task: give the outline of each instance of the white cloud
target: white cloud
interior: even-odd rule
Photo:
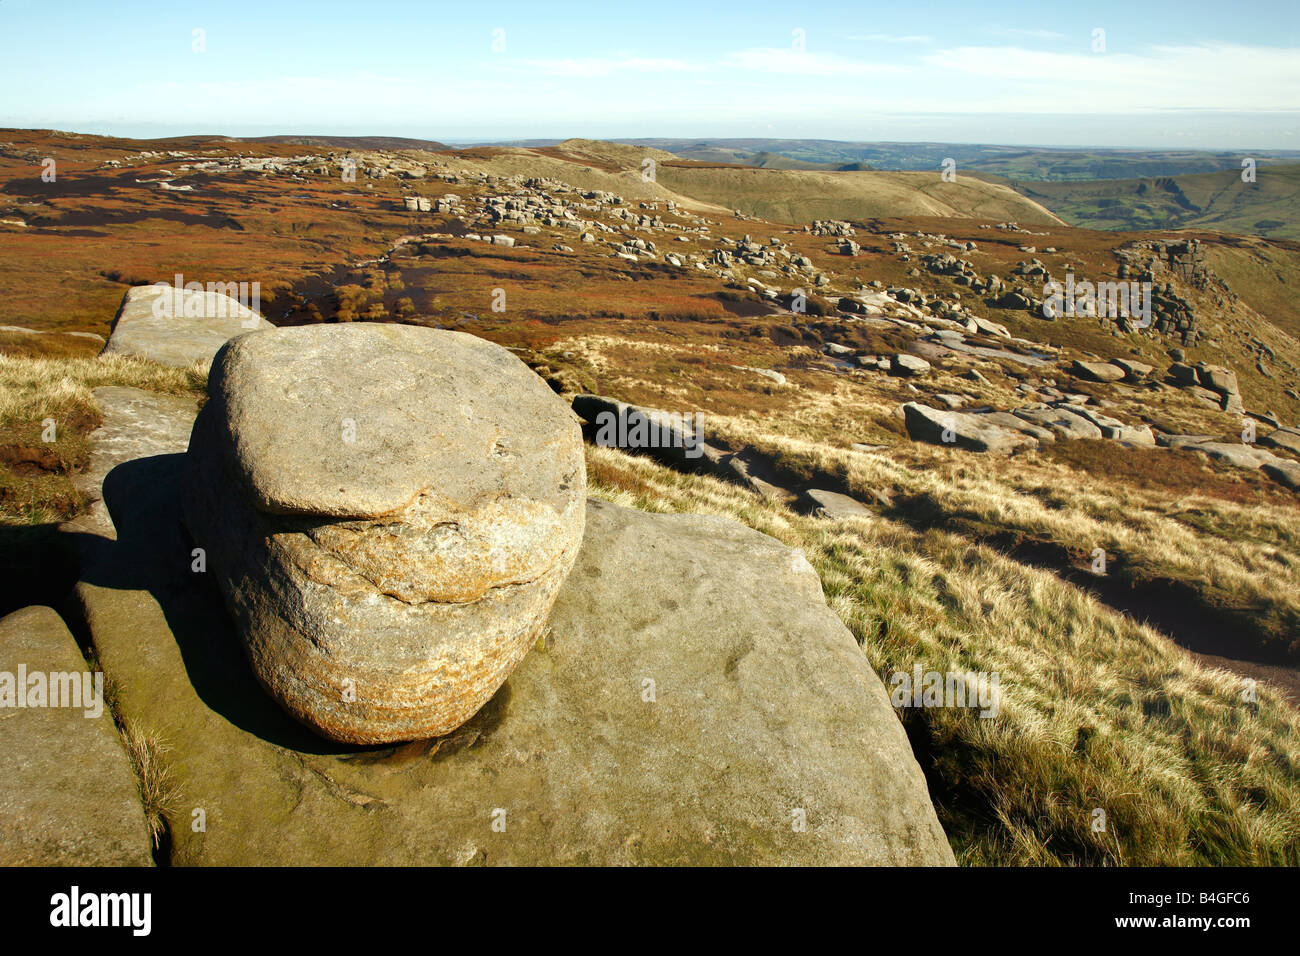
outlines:
[[[990,30],[995,34],[1003,36],[1028,38],[1033,39],[1063,39],[1066,35],[1057,31],[1042,29],[1010,28],[1001,27],[994,27]]]
[[[900,65],[855,60],[833,54],[796,50],[788,48],[755,48],[728,54],[720,65],[725,69],[738,69],[760,74],[764,73],[824,77],[874,76],[905,73],[907,68]]]

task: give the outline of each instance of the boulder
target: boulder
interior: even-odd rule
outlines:
[[[873,511],[853,497],[825,489],[809,489],[805,494],[808,512],[814,516],[835,519],[863,517],[873,517]]]
[[[1286,450],[1300,456],[1300,429],[1281,427],[1267,435],[1259,437],[1259,444]]]
[[[1129,359],[1120,358],[1112,360],[1112,364],[1120,368],[1124,374],[1124,380],[1131,383],[1139,383],[1146,380],[1154,371],[1154,367],[1148,364]]]
[[[1183,387],[1185,391],[1202,404],[1208,407],[1222,410],[1224,402],[1223,396],[1216,392],[1202,387],[1198,385],[1187,385]]]
[[[1089,421],[1100,429],[1102,437],[1142,446],[1155,446],[1155,436],[1148,425],[1133,426],[1103,414],[1089,407],[1071,403],[1062,403],[1055,406],[1058,411],[1066,412]]]
[[[1196,367],[1198,381],[1201,386],[1224,395],[1240,394],[1236,373],[1231,370],[1220,366],[1201,364]]]
[[[188,458],[185,513],[195,545],[204,549],[262,686],[293,716],[329,739],[370,744],[431,737],[455,730],[487,701],[532,646],[576,553],[582,534],[585,475],[580,428],[559,397],[506,349],[470,335],[408,325],[308,325],[257,333],[228,343],[213,362],[208,401],[195,423]]]
[[[91,675],[79,648],[60,616],[49,607],[28,607],[0,618],[0,675],[0,736],[5,766],[0,778],[0,866],[146,866],[152,864],[151,841],[139,793],[137,778],[103,696],[103,674]]]
[[[476,716],[450,735],[396,747],[359,748],[325,742],[296,723],[259,690],[217,589],[191,566],[191,545],[180,535],[180,480],[186,456],[173,454],[119,460],[103,485],[118,539],[90,548],[76,596],[99,659],[118,687],[118,707],[133,723],[164,731],[165,760],[176,795],[167,812],[173,865],[781,864],[785,865],[950,864],[954,862],[901,725],[859,647],[825,603],[820,583],[801,554],[734,522],[716,517],[644,514],[592,501],[580,554],[531,653]],[[183,432],[190,420],[177,408],[166,431]]]
[[[1067,438],[1078,438],[1099,439],[1103,437],[1100,427],[1088,419],[1070,410],[1058,408],[1026,406],[1012,410],[1014,416],[1042,427],[1054,429]]]
[[[1109,383],[1117,381],[1125,377],[1125,370],[1112,363],[1087,362],[1080,360],[1073,360],[1071,372],[1077,377],[1096,382]]]
[[[175,367],[185,367],[198,363],[209,364],[217,351],[231,338],[269,326],[259,314],[228,295],[213,291],[179,290],[165,284],[132,287],[124,296],[103,354],[135,356]]]
[[[1177,385],[1184,386],[1194,385],[1198,384],[1199,379],[1195,368],[1180,361],[1174,363],[1169,369],[1169,375]]]
[[[1182,445],[1184,449],[1202,453],[1213,459],[1238,467],[1257,471],[1265,462],[1272,463],[1279,460],[1271,454],[1244,444],[1211,441]]]
[[[591,426],[593,443],[603,447],[615,447],[632,452],[643,452],[673,467],[688,470],[703,464],[701,460],[709,451],[696,429],[695,420],[684,415],[674,415],[658,409],[631,405],[611,398],[587,394],[577,394],[572,398],[571,406],[575,414]]]
[[[1006,326],[974,315],[971,320],[976,327],[977,331],[983,334],[1006,338],[1012,337]]]
[[[1270,461],[1265,461],[1261,466],[1262,470],[1271,478],[1288,488],[1294,490],[1300,490],[1300,463],[1285,459],[1275,458]]]
[[[905,422],[909,435],[916,440],[975,451],[999,454],[1010,454],[1020,449],[1038,447],[1033,437],[986,422],[983,415],[936,409],[911,401],[902,406]]]
[[[931,365],[926,360],[916,356],[900,353],[892,356],[890,360],[890,372],[895,375],[907,377],[925,374],[931,370]]]
[[[981,420],[989,424],[1019,432],[1031,436],[1041,442],[1053,443],[1056,437],[1055,432],[1049,428],[1037,425],[1008,412],[996,411],[981,414]]]

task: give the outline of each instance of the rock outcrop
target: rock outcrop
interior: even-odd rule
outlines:
[[[49,607],[28,607],[0,619],[0,753],[4,753],[4,772],[0,774],[0,866],[151,866],[151,843],[139,794],[137,779],[103,697],[103,674],[95,682],[75,641],[58,614]]]
[[[76,594],[99,659],[117,686],[118,708],[133,723],[162,730],[175,798],[167,812],[174,865],[655,864],[952,864],[952,858],[900,723],[853,638],[826,605],[819,581],[801,554],[734,522],[713,517],[650,515],[591,501],[580,554],[533,649],[481,711],[449,736],[396,747],[361,749],[326,742],[293,721],[258,688],[210,573],[195,572],[179,519],[184,453],[183,437],[168,450],[164,437],[187,433],[194,407],[162,406],[147,457],[132,459],[135,448],[116,438],[139,409],[124,389],[97,392],[105,425],[90,438],[116,540],[83,532],[83,575]]]
[[[254,671],[268,692],[291,714],[329,739],[368,744],[427,738],[449,733],[478,711],[533,645],[582,540],[585,473],[580,428],[561,400],[506,349],[467,334],[396,325],[332,325],[280,329],[243,336],[224,347],[213,362],[208,402],[195,423],[189,451],[186,518],[196,545],[203,549],[245,642]]]

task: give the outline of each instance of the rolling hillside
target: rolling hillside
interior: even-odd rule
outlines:
[[[937,173],[858,171],[830,172],[666,163],[659,166],[659,183],[677,193],[777,222],[800,224],[817,219],[845,219],[858,220],[920,216],[953,217],[1017,221],[1026,224],[1047,225],[1061,221],[1037,202],[1018,196],[1011,188],[962,176],[954,182],[943,182]]]
[[[1259,166],[1256,183],[1242,183],[1240,169],[1206,173],[1154,178],[1047,183],[1018,181],[1011,184],[1023,195],[1051,209],[1071,224],[1087,228],[1117,230],[1193,228],[1288,239],[1300,239],[1300,165]]]

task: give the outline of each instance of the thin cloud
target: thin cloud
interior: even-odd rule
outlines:
[[[897,44],[926,44],[934,42],[931,36],[914,35],[865,34],[867,35],[851,35],[844,37],[848,40]]]
[[[935,70],[961,76],[952,80],[954,99],[976,95],[986,111],[1015,111],[1123,113],[1170,109],[1259,111],[1264,110],[1293,110],[1300,99],[1300,54],[1296,49],[1223,44],[1153,46],[1140,53],[1062,53],[1014,47],[962,47],[930,53],[922,61]]]
[[[606,76],[620,72],[632,72],[643,73],[666,72],[671,73],[697,71],[703,67],[680,60],[664,58],[630,57],[615,58],[587,57],[588,58],[538,59],[520,61],[531,72],[552,76],[577,77],[593,77]]]
[[[1016,28],[994,27],[990,31],[998,35],[1012,37],[1020,37],[1034,39],[1060,39],[1067,36],[1060,32],[1044,29]]]
[[[856,60],[834,54],[794,50],[790,48],[756,48],[730,53],[721,64],[724,68],[745,70],[754,73],[767,73],[804,76],[832,77],[876,76],[906,72],[906,68],[898,65]]]

